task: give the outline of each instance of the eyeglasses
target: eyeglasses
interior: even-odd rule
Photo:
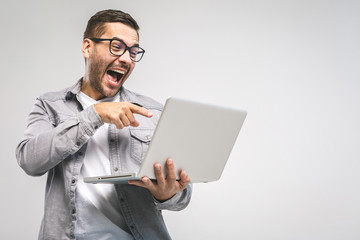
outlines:
[[[138,46],[136,46],[128,47],[122,40],[118,39],[108,39],[92,38],[88,38],[91,40],[95,42],[108,41],[110,41],[109,48],[110,53],[116,56],[122,56],[126,51],[127,50],[129,51],[130,59],[135,62],[139,62],[143,56],[145,52],[145,50]]]

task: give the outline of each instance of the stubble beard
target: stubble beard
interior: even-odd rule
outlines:
[[[89,75],[89,82],[92,88],[102,95],[101,99],[102,98],[109,98],[115,96],[120,89],[120,87],[114,94],[113,92],[109,93],[106,92],[105,87],[102,83],[103,79],[106,74],[106,70],[108,66],[105,64],[100,60],[95,60],[90,67]]]

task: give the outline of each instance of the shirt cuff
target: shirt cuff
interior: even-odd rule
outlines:
[[[174,196],[169,199],[165,201],[160,201],[153,197],[154,201],[156,206],[163,208],[166,208],[171,206],[177,203],[180,199],[182,192],[183,191],[178,191],[180,192],[177,192]]]
[[[92,136],[98,128],[104,124],[104,123],[100,117],[96,112],[94,106],[94,105],[91,106],[83,110],[80,114],[80,121],[82,124],[84,130],[88,136]]]

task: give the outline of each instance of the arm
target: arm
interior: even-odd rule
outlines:
[[[77,152],[88,140],[95,133],[96,129],[104,124],[104,122],[115,124],[120,129],[128,125],[136,126],[139,124],[134,118],[133,113],[141,114],[148,117],[152,116],[151,112],[130,103],[125,102],[109,103],[100,103],[89,107],[73,116],[56,116],[61,119],[59,125],[51,120],[43,101],[38,99],[29,117],[27,130],[26,128],[23,139],[17,147],[16,151],[16,155],[19,164],[28,175],[38,176],[42,175],[65,159],[67,157]]]
[[[38,176],[42,175],[65,159],[68,156],[77,152],[103,123],[101,119],[96,113],[94,107],[90,107],[71,117],[69,116],[63,119],[60,119],[60,123],[56,126],[54,126],[55,123],[51,120],[42,100],[38,99],[35,104],[33,109],[29,116],[28,125],[25,131],[24,137],[17,147],[16,152],[16,156],[19,164],[27,174],[34,176]]]

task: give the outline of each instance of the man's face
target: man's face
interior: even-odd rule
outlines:
[[[135,64],[130,58],[128,50],[121,57],[112,55],[109,50],[110,41],[104,41],[96,43],[86,38],[83,43],[83,53],[86,60],[86,68],[82,86],[81,89],[84,93],[96,100],[106,97],[113,97],[120,89],[122,85],[130,75],[135,66]],[[105,23],[106,31],[100,38],[113,39],[120,39],[129,47],[139,44],[138,35],[135,29],[121,23]]]

